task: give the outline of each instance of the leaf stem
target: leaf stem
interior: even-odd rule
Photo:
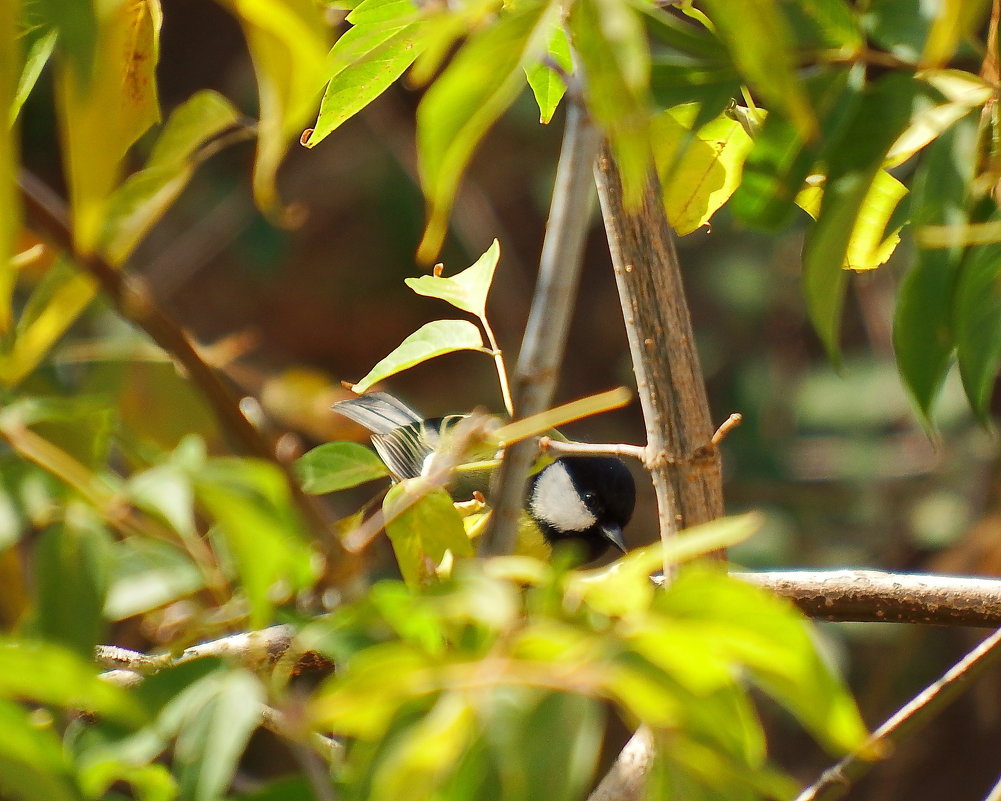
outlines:
[[[514,415],[514,405],[504,358],[493,331],[485,314],[480,319],[490,345],[497,370],[500,387],[505,408],[509,416],[513,419]]]

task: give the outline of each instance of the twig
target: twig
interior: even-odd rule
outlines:
[[[539,413],[551,404],[579,279],[583,247],[590,221],[593,200],[588,172],[598,150],[599,136],[579,103],[570,102],[567,109],[566,124],[535,293],[513,383],[514,408],[517,415],[523,417]],[[523,441],[509,447],[498,472],[493,520],[484,536],[483,551],[493,555],[513,552],[518,519],[523,503],[529,471],[537,450],[533,442]]]
[[[875,759],[888,752],[893,744],[926,723],[954,697],[969,686],[981,673],[1001,655],[1001,629],[998,629],[951,668],[938,680],[924,689],[879,727],[860,748],[824,772],[818,780],[799,795],[795,801],[831,801],[844,795],[852,783],[868,772]]]
[[[643,797],[646,777],[654,756],[654,745],[651,731],[644,726],[637,730],[624,747],[612,767],[588,797],[588,801],[633,801]]]
[[[547,436],[539,438],[539,447],[542,452],[558,456],[571,455],[604,455],[634,458],[641,461],[645,460],[647,452],[643,446],[624,444],[599,444],[554,440]]]

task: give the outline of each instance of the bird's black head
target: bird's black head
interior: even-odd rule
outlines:
[[[635,485],[631,473],[620,459],[612,457],[581,456],[560,458],[536,474],[531,482],[527,506],[530,515],[551,545],[572,541],[583,547],[586,562],[597,558],[611,545],[625,553],[622,530],[631,518],[635,503]]]

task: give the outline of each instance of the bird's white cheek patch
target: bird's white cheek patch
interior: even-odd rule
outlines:
[[[546,522],[559,531],[584,531],[597,523],[597,518],[586,506],[580,497],[563,463],[556,462],[546,468],[540,475],[535,485],[530,504],[533,515],[536,519]]]

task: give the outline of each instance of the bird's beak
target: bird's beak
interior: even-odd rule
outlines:
[[[627,553],[627,548],[623,536],[621,527],[612,525],[602,527],[602,531],[606,539],[616,547],[623,554]]]

